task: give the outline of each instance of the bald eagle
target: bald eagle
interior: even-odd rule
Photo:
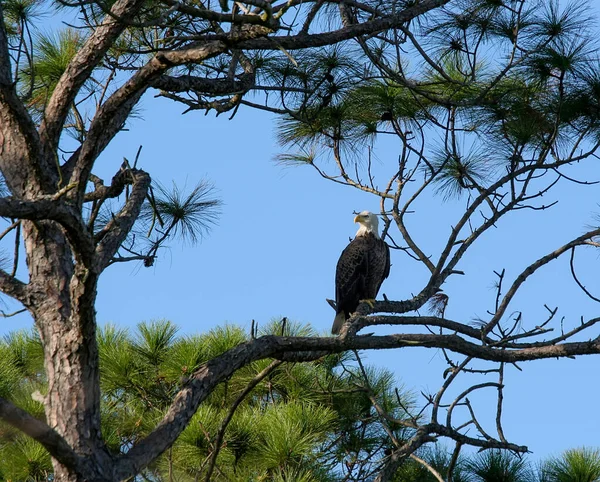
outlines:
[[[355,216],[354,222],[361,224],[355,237],[343,251],[337,263],[335,283],[336,287],[336,316],[332,328],[332,334],[338,334],[343,324],[357,308],[361,300],[374,300],[384,279],[388,277],[390,269],[390,254],[388,245],[381,239],[378,233],[378,219],[376,215],[368,211],[364,211]]]

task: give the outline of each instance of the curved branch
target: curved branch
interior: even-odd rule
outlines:
[[[392,453],[386,461],[383,468],[375,479],[375,482],[386,482],[391,480],[396,473],[399,467],[404,461],[408,457],[416,451],[421,446],[428,442],[435,441],[435,439],[427,429],[426,427],[419,427],[413,437],[412,437],[398,449],[393,451]]]
[[[541,267],[560,256],[569,250],[577,246],[584,244],[588,240],[596,236],[600,235],[600,227],[591,231],[585,233],[550,253],[540,258],[523,270],[513,283],[502,300],[496,312],[492,318],[484,328],[482,333],[485,335],[489,334],[491,331],[500,321],[515,294],[528,277],[537,271]]]
[[[410,455],[410,459],[411,458],[421,465],[427,469],[438,482],[445,482],[442,477],[440,473],[432,466],[429,464],[424,460],[418,457],[417,457],[414,453]]]
[[[513,362],[600,353],[600,337],[590,341],[565,343],[554,346],[529,348],[514,350],[481,345],[469,342],[456,335],[412,334],[401,334],[382,336],[331,337],[295,337],[265,336],[243,343],[206,363],[199,368],[177,395],[163,419],[145,439],[139,441],[128,453],[121,455],[117,463],[116,473],[120,479],[124,479],[140,471],[173,443],[186,426],[202,401],[211,393],[215,386],[240,368],[254,361],[266,358],[273,358],[289,361],[306,361],[320,357],[330,353],[338,353],[350,350],[383,349],[410,347],[443,348],[483,360]],[[437,424],[435,430],[442,435],[449,433],[449,429]],[[467,443],[467,437],[461,435],[462,439],[456,440]]]
[[[111,260],[114,256],[129,233],[139,215],[143,203],[146,197],[151,181],[149,174],[141,170],[135,169],[129,171],[133,181],[132,192],[121,211],[112,218],[101,232],[96,235],[96,239],[99,240],[95,252],[95,256],[94,269],[99,273],[110,264]]]
[[[85,473],[82,469],[83,461],[60,435],[44,422],[39,420],[20,408],[14,405],[4,398],[0,398],[0,418],[34,439],[46,448],[51,455],[63,465],[81,473]]]
[[[46,153],[54,153],[58,143],[69,108],[76,97],[81,87],[88,79],[91,73],[114,42],[127,26],[129,20],[131,20],[144,4],[146,0],[117,0],[102,22],[75,55],[63,73],[50,98],[45,110],[43,120],[40,127],[40,137],[45,145]]]
[[[221,42],[213,42],[194,48],[189,48],[182,50],[158,53],[145,65],[141,68],[122,86],[109,97],[96,114],[89,128],[88,135],[81,148],[71,174],[70,183],[78,183],[77,198],[82,199],[85,192],[85,186],[96,158],[121,129],[131,111],[148,88],[150,83],[156,79],[171,67],[188,62],[199,62],[215,56],[226,50],[226,45]]]
[[[371,326],[386,325],[435,326],[447,329],[470,337],[478,340],[482,340],[482,335],[481,330],[462,323],[438,317],[430,316],[360,316],[354,320],[352,326],[353,330],[358,331],[365,327]],[[387,312],[394,311],[394,304],[399,302],[385,301],[377,301],[374,305],[374,312]],[[496,342],[487,336],[482,341],[489,344]]]
[[[446,427],[452,427],[452,417],[454,409],[460,402],[464,398],[470,393],[475,390],[483,388],[490,387],[500,388],[502,386],[498,383],[494,382],[486,382],[474,385],[473,385],[468,388],[458,395],[455,399],[450,405],[447,412],[446,417]]]
[[[449,3],[450,0],[424,0],[395,14],[358,24],[350,25],[335,31],[319,34],[300,33],[296,35],[279,36],[243,41],[237,47],[247,50],[273,50],[281,47],[290,50],[327,46],[358,37],[371,34],[398,27],[425,13]],[[215,36],[219,40],[222,36]],[[212,39],[212,35],[206,39]]]
[[[575,247],[571,248],[570,265],[571,273],[573,278],[582,291],[590,298],[595,301],[600,303],[600,299],[592,295],[587,289],[579,280],[576,274],[574,265]]]
[[[35,161],[40,158],[41,146],[40,141],[36,127],[22,102],[18,97],[16,90],[16,84],[13,80],[11,70],[8,38],[5,26],[2,5],[0,5],[0,168],[8,186],[14,194],[25,195],[25,191],[36,187],[39,195],[41,185],[49,179],[33,167]]]

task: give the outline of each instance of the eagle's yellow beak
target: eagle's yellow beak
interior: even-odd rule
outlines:
[[[353,222],[355,223],[359,223],[365,220],[365,217],[359,214],[360,215],[356,215]]]

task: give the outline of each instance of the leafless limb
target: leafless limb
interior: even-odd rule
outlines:
[[[575,247],[571,247],[570,265],[571,273],[573,278],[577,284],[586,295],[593,300],[600,303],[600,299],[592,295],[587,289],[579,280],[576,274],[575,268],[574,265]]]
[[[27,311],[26,307],[22,309],[9,313],[5,313],[5,312],[0,310],[0,316],[4,318],[7,318],[12,317]]]

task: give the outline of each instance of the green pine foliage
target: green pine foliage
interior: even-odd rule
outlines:
[[[5,0],[2,2],[2,6],[4,13],[4,17],[8,35],[12,37],[17,36],[22,30],[27,28],[30,23],[40,17],[40,0]]]
[[[32,439],[22,436],[15,436],[8,442],[2,442],[0,446],[0,480],[13,481],[39,482],[51,480],[52,470],[52,466],[49,454],[42,445]]]
[[[203,481],[212,465],[212,481],[285,481],[334,482],[350,476],[357,480],[371,480],[381,462],[393,447],[386,428],[400,441],[409,439],[411,431],[392,421],[406,419],[417,408],[413,397],[404,388],[396,389],[397,382],[390,371],[357,364],[354,354],[327,355],[311,363],[282,363],[276,366],[269,360],[257,361],[240,370],[219,386],[201,405],[188,426],[173,446],[145,471],[146,480]],[[101,365],[102,429],[108,448],[116,453],[126,451],[154,428],[164,415],[174,395],[190,375],[205,362],[246,341],[249,336],[239,327],[224,325],[203,334],[181,336],[172,322],[160,320],[140,323],[133,331],[108,325],[99,330],[98,339]],[[559,457],[549,459],[536,471],[528,460],[505,452],[489,450],[476,455],[459,457],[453,472],[454,482],[600,482],[600,451],[584,448],[567,451]],[[45,390],[42,344],[33,332],[15,332],[0,340],[0,395],[44,420],[44,410],[40,400]],[[0,423],[0,480],[52,481],[52,466],[50,457],[43,447],[5,423]],[[431,482],[437,480],[431,469],[441,476],[446,477],[452,454],[439,444],[422,447],[399,468],[394,482]],[[258,335],[313,336],[317,334],[310,326],[287,320],[275,320],[258,330]],[[241,395],[255,378],[267,368],[271,369],[242,400]],[[389,415],[384,426],[371,400]],[[213,461],[218,433],[222,434],[217,456]],[[235,401],[240,403],[235,411],[230,410]]]
[[[210,464],[219,431],[223,433],[211,480],[256,481],[301,480],[320,482],[337,480],[340,475],[340,463],[350,457],[373,469],[387,445],[387,435],[367,395],[367,391],[377,398],[382,407],[398,419],[406,415],[398,403],[394,378],[390,372],[366,367],[368,383],[349,354],[327,356],[312,363],[284,363],[275,367],[241,400],[241,395],[253,379],[271,365],[272,360],[260,360],[238,371],[215,389],[201,406],[186,429],[171,449],[147,470],[145,475],[153,480],[203,480]],[[109,448],[115,452],[125,452],[141,437],[147,435],[163,417],[174,396],[188,377],[203,363],[248,340],[248,334],[234,325],[223,325],[203,334],[180,336],[174,323],[164,320],[139,323],[135,330],[119,329],[112,325],[104,326],[97,334],[100,356],[102,403],[102,431]],[[43,354],[39,339],[31,333],[17,332],[0,341],[0,395],[44,419],[43,405],[38,401],[44,392]],[[51,480],[51,460],[43,448],[6,424],[0,424],[0,461],[15,461],[0,465],[0,480]],[[258,335],[313,336],[317,334],[310,326],[291,321],[275,320],[259,329]],[[230,413],[232,404],[239,401],[236,412]],[[402,401],[403,408],[411,405],[408,397]],[[395,432],[401,438],[403,429],[394,427]],[[230,419],[224,430],[223,422],[229,415]]]
[[[20,84],[22,95],[27,100],[33,114],[41,114],[49,98],[69,63],[83,43],[84,39],[80,33],[73,29],[67,28],[55,34],[38,33],[35,42],[36,48],[31,65],[23,69]]]
[[[519,457],[514,455],[507,451],[493,450],[487,450],[469,459],[466,463],[466,471],[471,475],[470,479],[474,482],[535,482],[537,479],[537,475],[525,457]]]
[[[323,103],[323,95],[308,98],[292,94],[286,100],[287,115],[279,118],[278,141],[293,152],[279,155],[278,160],[288,165],[309,165],[317,168],[322,176],[339,181],[346,180],[343,169],[356,174],[350,184],[355,186],[369,176],[358,159],[365,157],[364,147],[372,148],[375,138],[383,134],[397,136],[405,159],[404,172],[421,171],[433,192],[447,200],[468,193],[477,194],[507,174],[525,166],[550,160],[549,153],[560,159],[567,158],[583,140],[595,143],[600,139],[600,69],[589,27],[592,23],[584,2],[560,3],[556,1],[523,3],[517,10],[503,1],[461,0],[433,12],[411,31],[420,48],[412,48],[412,40],[401,39],[402,50],[379,48],[375,40],[366,41],[371,50],[370,62],[362,73],[331,70],[330,84],[342,86]],[[302,69],[289,61],[278,68],[292,78]],[[339,168],[333,168],[324,161],[334,157]],[[312,85],[308,75],[298,85]],[[320,59],[314,57],[310,64],[314,70]]]
[[[600,481],[600,450],[583,447],[581,448],[567,450],[558,457],[553,457],[548,460],[542,465],[540,482],[596,482]]]
[[[10,334],[0,341],[0,396],[9,400],[19,407],[24,409],[37,418],[44,419],[44,409],[39,400],[43,395],[45,388],[45,380],[43,368],[43,355],[42,346],[38,336],[31,332],[22,331]],[[0,422],[0,480],[47,481],[51,475],[52,471],[50,456],[41,444],[25,436],[20,432],[4,422]]]

